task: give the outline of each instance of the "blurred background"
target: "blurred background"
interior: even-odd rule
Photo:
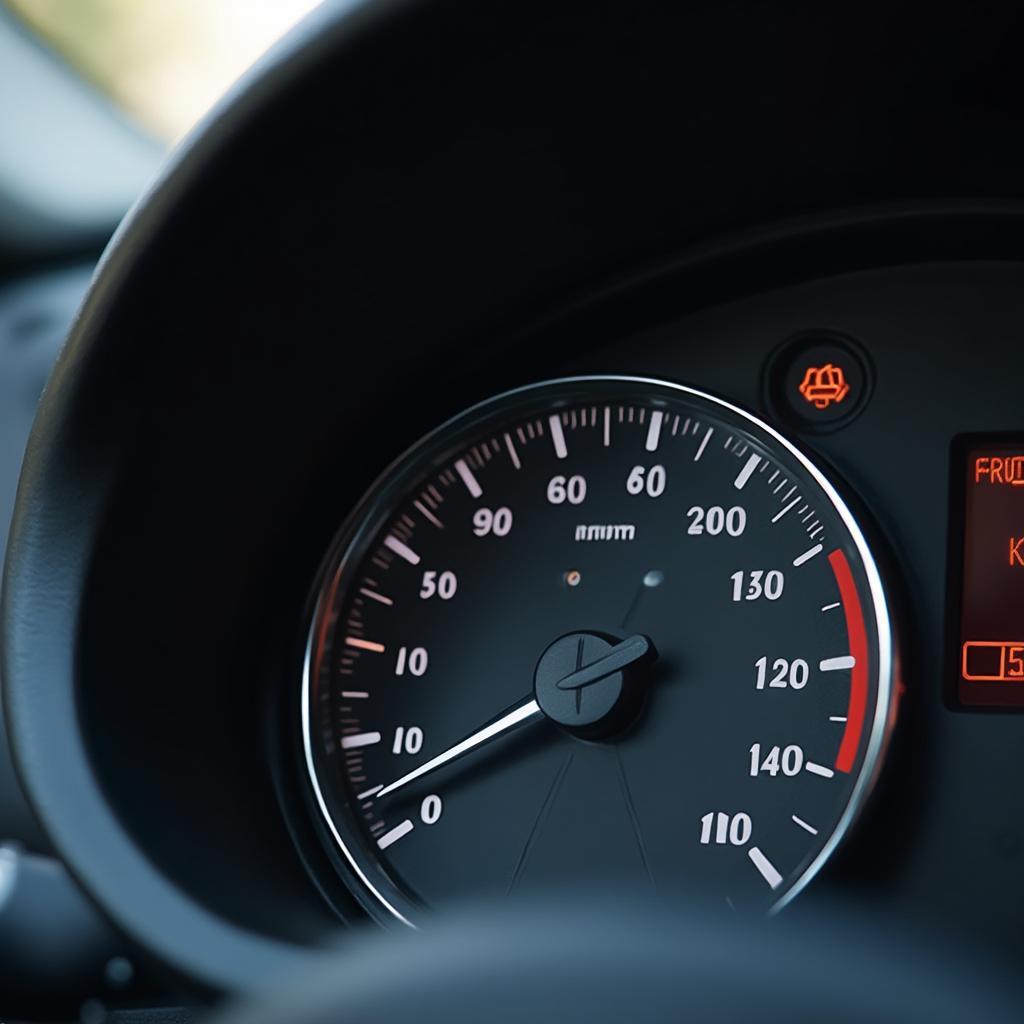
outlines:
[[[0,571],[23,453],[40,396],[105,245],[125,213],[158,175],[169,148],[192,128],[252,63],[316,5],[315,0],[0,0]],[[86,1019],[86,1008],[96,996],[128,1002],[146,996],[154,982],[129,959],[130,951],[81,893],[51,849],[24,800],[13,769],[0,710],[0,1003],[4,1021],[23,1010],[34,1019]]]
[[[257,57],[316,5],[316,0],[5,0],[12,13],[66,60],[75,70],[110,97],[114,104],[146,133],[169,145],[178,140]]]

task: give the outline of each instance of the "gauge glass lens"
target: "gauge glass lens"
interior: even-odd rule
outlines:
[[[682,386],[641,379],[584,378],[537,385],[478,406],[422,442],[387,472],[343,529],[326,563],[309,634],[302,702],[305,752],[317,817],[336,860],[371,914],[413,922],[421,911],[463,900],[606,882],[691,891],[695,897],[765,911],[782,905],[814,875],[840,840],[865,795],[882,750],[892,692],[890,627],[881,580],[858,524],[825,475],[771,428],[726,402]]]

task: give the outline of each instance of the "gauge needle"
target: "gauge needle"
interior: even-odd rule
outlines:
[[[557,688],[561,690],[579,690],[600,681],[610,675],[628,667],[645,658],[655,654],[653,645],[647,637],[641,634],[631,636],[612,647],[604,656],[588,665],[577,669],[558,681]]]
[[[542,712],[536,700],[531,698],[518,703],[482,728],[476,731],[451,747],[383,788],[376,795],[376,799],[385,796],[461,757],[487,742],[534,718],[542,716]]]
[[[383,797],[444,766],[524,723],[545,714],[534,697],[519,702],[490,722],[449,748],[378,791],[375,798]],[[582,689],[596,683],[612,674],[646,658],[654,656],[654,646],[647,637],[637,634],[617,643],[601,658],[587,666],[579,667],[558,681],[557,688],[563,690],[577,690],[577,698]]]

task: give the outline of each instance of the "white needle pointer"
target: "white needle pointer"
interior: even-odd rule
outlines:
[[[378,799],[392,793],[411,782],[447,764],[500,735],[529,720],[543,714],[539,705],[535,699],[531,698],[509,710],[493,721],[456,744],[383,788],[374,797]]]

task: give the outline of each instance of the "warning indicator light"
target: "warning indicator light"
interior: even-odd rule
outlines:
[[[827,431],[838,429],[853,421],[866,406],[873,388],[873,370],[867,355],[859,344],[850,338],[830,331],[812,331],[795,336],[781,346],[772,356],[766,366],[765,379],[767,404],[776,415],[802,430]]]
[[[822,366],[808,366],[798,389],[804,400],[821,410],[840,403],[846,398],[850,390],[843,368],[829,363]]]

